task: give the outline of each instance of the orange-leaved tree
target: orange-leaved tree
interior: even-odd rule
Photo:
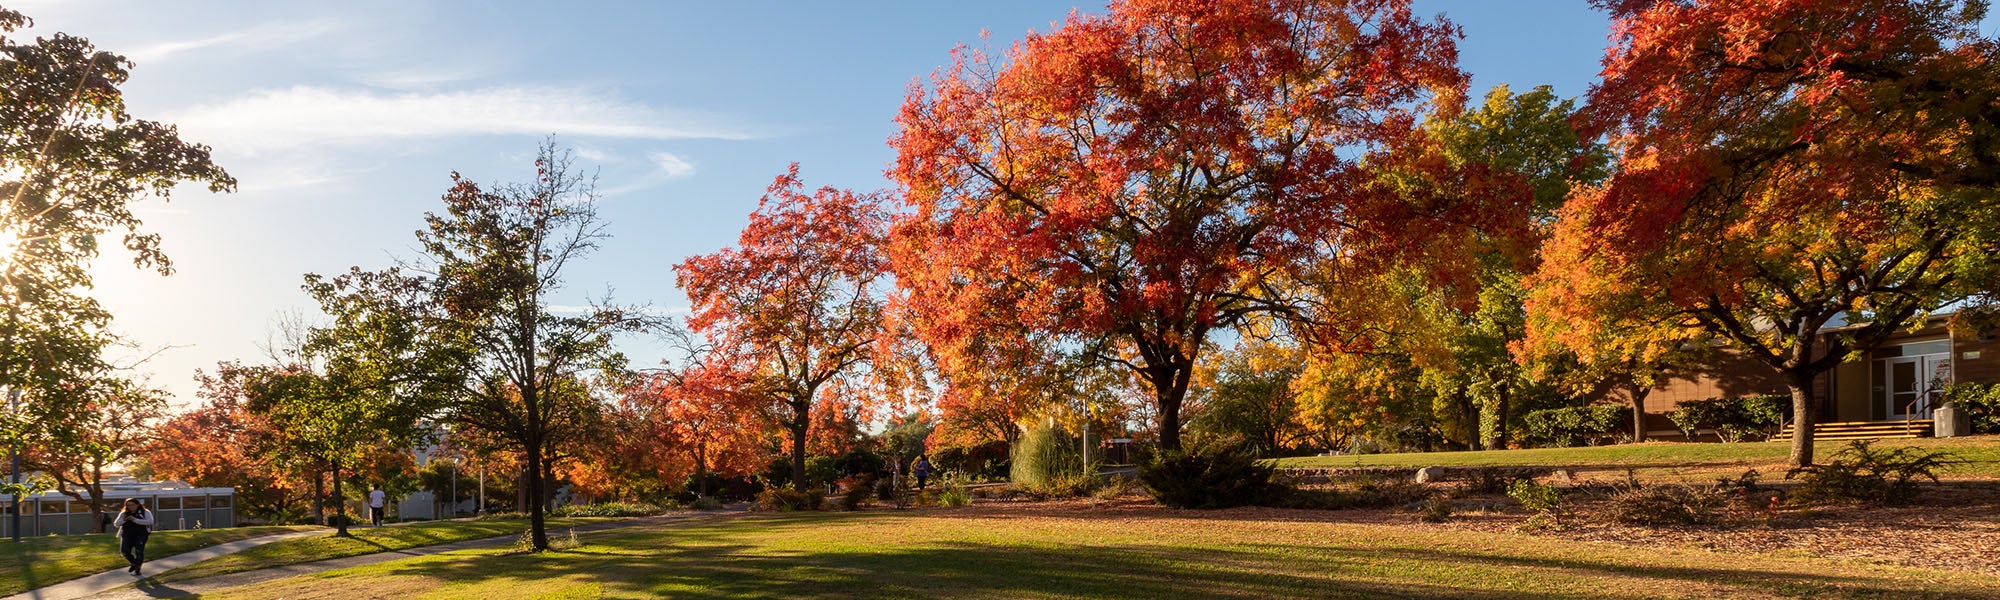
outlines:
[[[710,495],[708,484],[711,474],[730,476],[752,473],[765,465],[765,434],[770,423],[745,391],[751,380],[726,362],[700,361],[669,372],[643,377],[628,387],[620,401],[620,411],[633,416],[640,439],[657,453],[659,474],[670,481],[693,476],[697,495]]]
[[[1376,184],[1358,156],[1417,137],[1415,122],[1427,108],[1454,110],[1463,100],[1466,77],[1456,66],[1455,25],[1414,17],[1406,0],[1227,0],[1201,3],[1133,0],[1113,3],[1106,15],[1073,14],[1050,33],[1032,33],[996,60],[981,52],[960,48],[954,66],[911,90],[899,116],[891,175],[914,210],[895,226],[894,269],[920,335],[943,367],[980,368],[976,359],[979,336],[1048,334],[1070,353],[1125,368],[1150,389],[1162,448],[1179,448],[1182,405],[1205,343],[1254,314],[1294,312],[1283,296],[1289,272],[1310,266],[1386,262],[1438,228],[1412,225],[1447,212],[1414,205]]]
[[[776,178],[733,247],[689,258],[675,267],[678,282],[691,299],[690,329],[708,338],[720,360],[734,361],[750,382],[741,389],[759,408],[771,411],[788,433],[794,485],[803,485],[805,454],[816,414],[834,400],[827,392],[838,380],[863,376],[883,327],[883,288],[888,285],[883,245],[888,216],[883,196],[824,187],[808,193],[794,163],[787,173]]]
[[[1758,2],[1624,0],[1601,2],[1617,20],[1602,82],[1591,93],[1590,119],[1624,154],[1611,181],[1570,197],[1549,246],[1533,304],[1558,328],[1541,333],[1585,349],[1623,336],[1603,334],[1608,329],[1678,328],[1711,334],[1783,374],[1792,392],[1793,465],[1813,462],[1812,426],[1821,412],[1813,381],[1858,349],[1868,348],[1972,290],[1993,289],[1993,268],[1976,258],[1994,251],[1995,204],[1981,189],[1979,170],[1993,155],[1978,142],[1992,138],[1997,108],[1991,91],[1993,43],[1977,33],[1984,2],[1877,0]],[[1970,90],[1954,77],[1985,84]]]

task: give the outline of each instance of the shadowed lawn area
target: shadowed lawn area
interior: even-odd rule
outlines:
[[[304,537],[272,543],[167,572],[153,578],[158,581],[169,582],[257,569],[469,540],[519,534],[527,530],[528,521],[524,518],[424,522],[386,527],[350,527],[352,537],[342,538],[332,534]],[[547,522],[551,537],[559,535],[563,528],[618,519],[611,518],[550,518]]]
[[[126,566],[126,562],[118,553],[118,539],[110,534],[89,534],[85,535],[38,536],[24,537],[19,545],[0,537],[0,595],[9,595]],[[150,536],[147,546],[148,559],[155,559],[236,540],[319,528],[314,526],[258,526],[192,530],[156,531]]]
[[[205,598],[339,598],[370,597],[456,598],[849,598],[853,597],[1046,598],[1531,597],[1612,598],[1688,597],[2000,597],[2000,580],[1987,576],[1804,559],[1719,554],[1695,550],[1630,548],[1507,534],[1449,531],[1417,525],[1364,525],[1298,520],[1339,514],[1262,510],[1199,512],[1146,508],[1113,511],[1005,507],[892,512],[780,514],[585,535],[579,549],[538,555],[488,551],[455,552],[247,586]]]
[[[1650,443],[1592,447],[1300,457],[1280,459],[1276,462],[1285,467],[1358,467],[1381,466],[1404,467],[1441,466],[1541,466],[1598,469],[1637,469],[1643,474],[1661,474],[1678,471],[1758,468],[1768,475],[1782,476],[1790,450],[1789,442],[1724,443],[1692,443],[1654,442]],[[1880,448],[1911,446],[1949,452],[1966,462],[1945,469],[1944,474],[1961,477],[2000,478],[2000,434],[1953,438],[1884,439],[1875,443]],[[1843,441],[1816,441],[1816,458],[1822,460],[1848,445]]]

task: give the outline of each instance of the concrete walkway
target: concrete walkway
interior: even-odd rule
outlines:
[[[123,586],[131,585],[137,578],[121,568],[32,590],[7,597],[3,600],[68,600],[87,597]],[[159,573],[277,541],[313,535],[327,535],[325,530],[309,530],[238,540],[147,561],[143,567],[146,572]]]
[[[115,572],[123,577],[119,584],[79,596],[44,596],[49,599],[90,597],[102,600],[140,600],[154,598],[185,598],[263,582],[385,562],[462,550],[509,546],[519,538],[519,533],[485,538],[288,565],[169,583],[158,582],[150,578],[135,581],[128,573]],[[572,531],[579,533],[648,526],[702,517],[743,513],[739,507],[731,510],[708,512],[685,512],[600,523],[570,528],[552,529],[549,533],[553,537]]]

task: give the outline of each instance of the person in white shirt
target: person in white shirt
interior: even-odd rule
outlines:
[[[144,559],[144,549],[154,522],[154,515],[139,499],[126,499],[120,512],[113,521],[113,526],[120,541],[120,554],[131,564],[127,571],[134,575],[139,575]]]
[[[386,501],[386,493],[376,486],[368,495],[371,512],[372,524],[379,527],[383,524],[383,513]]]

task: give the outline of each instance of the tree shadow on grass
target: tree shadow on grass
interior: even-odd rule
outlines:
[[[1408,545],[1214,544],[1196,530],[1158,544],[1062,544],[1044,540],[1000,543],[913,536],[909,545],[866,548],[745,542],[744,538],[827,524],[824,514],[760,518],[737,527],[675,529],[589,540],[583,549],[539,555],[450,555],[381,565],[356,577],[422,577],[444,586],[534,586],[591,585],[610,595],[702,598],[997,597],[1039,596],[1121,598],[1233,597],[1242,598],[1497,598],[1542,597],[1580,598],[1706,595],[1766,595],[1836,597],[1991,597],[1993,587],[1940,593],[1920,583],[1861,573],[1811,573],[1789,562],[1746,563],[1739,569],[1624,562],[1598,557],[1534,556],[1503,551],[1412,547]]]

